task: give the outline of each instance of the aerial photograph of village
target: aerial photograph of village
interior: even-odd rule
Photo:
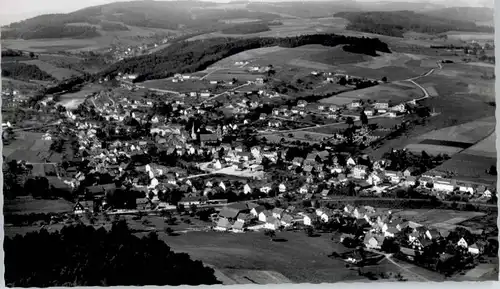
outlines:
[[[70,4],[64,1],[8,0],[1,3],[1,30],[1,64],[4,245],[5,283],[7,287],[280,284],[286,283],[497,281],[499,276],[495,98],[494,1],[435,0],[387,1],[347,0],[275,1],[112,1],[100,0]],[[17,16],[30,5],[30,13]]]

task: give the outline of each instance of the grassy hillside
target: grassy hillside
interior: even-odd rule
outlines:
[[[364,32],[391,36],[396,37],[403,37],[403,34],[410,31],[422,33],[435,34],[451,31],[484,32],[493,32],[491,27],[478,26],[473,22],[458,20],[448,19],[436,16],[436,17],[410,11],[397,11],[395,12],[341,12],[334,15],[337,17],[341,17],[351,21],[346,29]]]
[[[190,73],[201,70],[218,61],[225,58],[247,50],[273,46],[292,47],[297,47],[310,44],[317,44],[332,47],[345,44],[349,45],[349,51],[370,55],[376,55],[376,51],[391,53],[387,45],[378,39],[350,37],[332,34],[317,34],[315,35],[305,35],[297,37],[275,38],[250,38],[246,39],[228,38],[217,38],[176,43],[159,52],[148,55],[141,56],[123,60],[113,65],[104,71],[102,76],[115,76],[120,72],[125,73],[138,74],[136,81],[141,81],[169,77],[176,73]]]

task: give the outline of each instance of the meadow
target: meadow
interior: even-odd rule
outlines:
[[[495,128],[495,117],[484,117],[486,118],[479,119],[456,126],[452,126],[438,130],[433,131],[422,135],[418,138],[424,139],[449,140],[468,143],[473,144],[484,138],[493,132]]]
[[[41,69],[43,71],[44,71],[58,80],[62,80],[81,75],[79,72],[72,70],[55,66],[47,62],[38,59],[36,60],[23,61],[23,63],[29,64],[31,65],[35,65]]]
[[[447,172],[451,173],[458,178],[468,180],[482,182],[490,184],[496,183],[498,177],[488,174],[487,171],[492,166],[497,166],[496,137],[496,133],[494,132],[483,139],[476,144],[451,157],[452,158],[433,170],[440,172]]]
[[[383,84],[379,85],[357,90],[348,91],[319,101],[322,103],[329,104],[342,105],[347,104],[355,100],[375,101],[380,100],[390,101],[392,105],[404,102],[421,97],[422,93],[420,89],[416,87],[412,88],[405,86],[394,84]]]
[[[347,249],[330,239],[330,234],[324,234],[319,237],[311,238],[302,232],[278,232],[276,238],[287,240],[283,242],[273,242],[261,232],[247,232],[244,237],[239,234],[208,232],[190,232],[176,237],[169,237],[162,234],[161,238],[175,251],[188,253],[193,258],[212,265],[222,271],[229,269],[236,270],[256,270],[275,271],[280,273],[295,283],[306,282],[310,283],[335,282],[346,282],[365,279],[357,275],[357,271],[346,267],[344,262],[338,259],[333,259],[326,257],[334,251],[341,253]],[[366,270],[378,272],[398,272],[397,267],[389,263],[382,262],[381,264],[367,268]]]
[[[60,104],[68,109],[75,109],[79,106],[78,105],[84,102],[87,96],[88,96],[99,91],[103,88],[101,85],[95,84],[91,84],[84,87],[80,90],[76,92],[69,93],[63,94],[60,97],[60,101],[57,103]]]
[[[140,84],[147,88],[153,88],[167,90],[177,91],[183,93],[188,93],[193,91],[198,92],[212,87],[208,82],[197,80],[185,80],[182,82],[173,83],[171,78],[166,78],[164,79],[159,79],[146,81]]]
[[[61,199],[51,200],[47,200],[35,199],[31,197],[18,197],[12,200],[6,199],[4,202],[4,213],[9,214],[19,214],[42,213],[55,213],[72,212],[74,204],[68,201]]]

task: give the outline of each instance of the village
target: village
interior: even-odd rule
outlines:
[[[205,221],[189,230],[243,233],[262,230],[271,237],[284,230],[304,230],[312,237],[316,231],[335,233],[336,239],[347,248],[361,248],[375,254],[392,254],[397,257],[443,273],[462,269],[492,247],[487,236],[458,225],[424,225],[391,213],[392,209],[369,206],[353,206],[356,200],[368,200],[375,204],[380,201],[406,199],[418,202],[434,202],[450,208],[492,206],[496,199],[496,189],[490,184],[454,178],[450,175],[435,172],[431,169],[446,160],[446,156],[411,152],[402,149],[389,151],[380,159],[374,159],[359,150],[348,152],[345,148],[366,147],[390,133],[401,129],[401,124],[390,129],[374,127],[371,123],[375,118],[392,119],[414,114],[418,106],[416,100],[400,103],[381,100],[373,101],[352,100],[349,104],[338,105],[307,101],[302,99],[285,101],[282,95],[265,87],[266,79],[260,77],[242,84],[235,80],[224,83],[178,74],[172,78],[171,82],[204,81],[214,89],[188,92],[164,91],[134,84],[135,75],[120,74],[116,79],[120,84],[91,94],[74,110],[67,110],[49,98],[41,102],[40,110],[61,120],[43,133],[18,131],[17,125],[7,122],[2,126],[10,128],[3,136],[14,143],[7,159],[27,183],[32,182],[32,187],[48,183],[46,194],[71,199],[74,203],[73,215],[78,216],[118,215],[131,216],[161,216],[187,212],[203,212]],[[319,127],[327,125],[339,125],[340,129],[319,141],[286,141],[297,130]],[[355,250],[338,255],[346,262],[358,265],[366,261],[365,254]],[[14,146],[18,132],[35,138],[36,149]],[[323,77],[326,82],[354,81],[352,76],[312,72],[313,77]],[[107,85],[113,81],[102,78],[101,84]],[[249,66],[250,70],[269,69]],[[252,88],[241,92],[238,87]]]

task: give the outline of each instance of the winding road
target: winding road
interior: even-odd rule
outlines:
[[[405,102],[408,103],[415,101],[420,101],[424,99],[429,98],[430,96],[427,90],[419,84],[415,82],[415,80],[428,76],[434,72],[436,68],[432,68],[427,72],[423,74],[409,79],[403,80],[409,82],[418,87],[422,91],[424,95],[420,98]],[[326,127],[342,125],[345,123],[330,123],[332,124],[319,125],[301,128],[288,130],[276,131],[272,132],[264,131],[258,131],[258,135],[270,135],[280,133],[286,133],[300,131],[309,130],[309,129]],[[372,119],[386,117],[388,116],[388,113],[376,116],[369,116],[368,119]],[[441,70],[442,68],[442,64],[438,61],[436,62]],[[354,117],[354,121],[358,121],[358,117]]]
[[[407,273],[408,274],[414,277],[419,281],[428,282],[432,282],[432,280],[430,280],[419,274],[403,266],[397,262],[392,259],[392,254],[389,254],[381,252],[377,250],[372,249],[368,249],[366,250],[377,254],[382,255],[390,262]]]

